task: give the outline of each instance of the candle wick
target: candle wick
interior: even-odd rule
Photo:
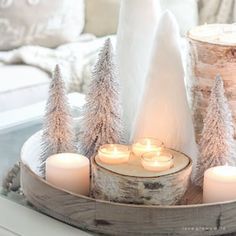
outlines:
[[[116,148],[115,146],[113,151],[116,156],[118,153],[117,146]]]
[[[151,147],[151,143],[149,139],[147,139],[146,144],[146,149],[150,149]]]

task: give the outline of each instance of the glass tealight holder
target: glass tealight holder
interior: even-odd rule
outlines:
[[[98,155],[99,159],[104,163],[109,164],[120,164],[128,162],[130,157],[130,147],[125,145],[117,144],[105,144],[99,148]]]
[[[144,153],[151,152],[160,152],[163,148],[164,147],[164,143],[161,141],[157,139],[153,138],[139,138],[132,146],[132,152],[133,152],[135,156],[141,157]]]
[[[174,163],[173,159],[174,159],[173,155],[170,153],[166,151],[159,151],[157,152],[148,152],[143,154],[141,158],[141,163],[144,169],[149,170],[147,171],[160,172],[165,171],[173,167]]]

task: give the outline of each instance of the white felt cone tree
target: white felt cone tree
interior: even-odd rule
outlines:
[[[187,99],[184,81],[184,71],[181,56],[180,38],[179,31],[175,18],[168,10],[162,14],[157,30],[153,46],[151,62],[149,68],[143,100],[139,110],[138,116],[136,117],[135,128],[132,137],[134,142],[137,138],[144,137],[150,137],[157,138],[163,141],[166,146],[182,152],[190,156],[196,165],[197,150],[191,114],[188,104]]]
[[[158,0],[121,0],[121,4],[117,37],[117,60],[119,75],[121,86],[121,94],[123,110],[123,117],[125,133],[125,139],[128,143],[133,128],[135,116],[136,116],[142,97],[148,65],[150,58],[153,41],[161,9],[160,4]]]
[[[93,77],[86,97],[86,101],[82,123],[82,131],[79,137],[79,149],[84,155],[90,158],[96,153],[101,145],[109,143],[118,143],[122,142],[123,128],[122,129],[120,98],[120,88],[115,65],[114,60],[113,50],[110,39],[107,39],[101,51],[93,72]]]
[[[56,65],[53,77],[50,84],[49,91],[49,95],[46,108],[46,112],[44,121],[42,138],[41,145],[41,159],[40,172],[42,176],[45,176],[45,163],[48,157],[52,155],[57,153],[68,152],[76,152],[75,137],[74,131],[72,126],[73,122],[69,107],[65,90],[65,85],[61,75],[60,69],[58,65]]]
[[[227,100],[224,94],[223,82],[220,76],[216,76],[215,83],[212,89],[211,94],[210,100],[206,116],[204,120],[204,127],[201,135],[200,144],[200,157],[198,161],[194,182],[198,185],[202,186],[204,173],[208,168],[216,166],[228,164],[235,165],[236,156],[234,138],[233,139],[234,132],[232,116]]]

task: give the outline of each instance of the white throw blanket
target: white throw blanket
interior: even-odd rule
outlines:
[[[63,77],[65,80],[69,91],[77,91],[81,92],[85,91],[87,87],[90,80],[90,76],[91,70],[96,60],[99,51],[104,42],[107,37],[100,38],[96,38],[95,36],[86,34],[88,35],[82,35],[77,42],[62,45],[57,48],[53,49],[37,46],[23,46],[17,49],[10,51],[5,51],[0,52],[0,62],[3,62],[5,64],[25,64],[37,67],[47,72],[51,73],[53,70],[56,64],[60,64],[62,68]],[[109,36],[114,44],[115,42],[115,36]]]

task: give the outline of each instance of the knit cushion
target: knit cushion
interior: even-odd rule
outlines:
[[[84,26],[84,7],[83,0],[30,0],[5,0],[0,2],[0,50],[9,50],[27,44],[34,44],[47,47],[55,47],[64,43],[74,41],[82,31]]]
[[[120,0],[86,0],[86,22],[84,32],[87,33],[91,33],[96,35],[97,36],[102,36],[116,33],[119,15],[119,12]]]

